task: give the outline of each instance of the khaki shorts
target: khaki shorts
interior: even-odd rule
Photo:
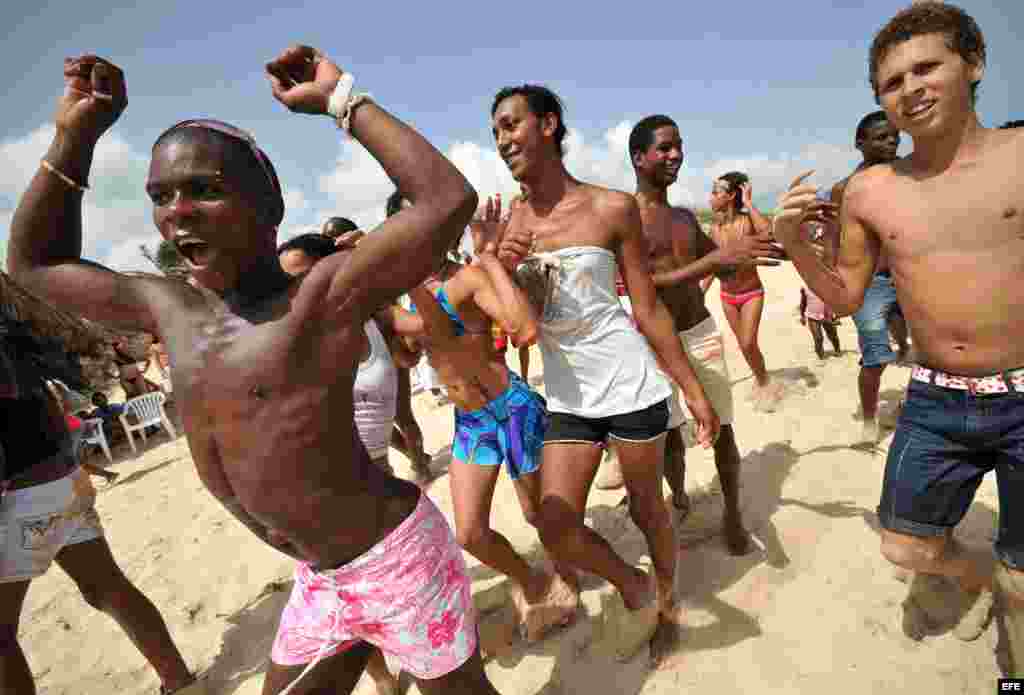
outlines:
[[[0,503],[0,583],[31,580],[44,574],[63,547],[103,537],[102,525],[94,507],[95,491],[86,472],[77,468],[65,477],[48,483],[7,492]]]
[[[679,332],[679,337],[692,366],[722,425],[732,425],[734,409],[730,376],[724,356],[724,339],[717,326],[713,317],[709,316],[706,320],[688,330]],[[692,420],[692,416],[687,409],[680,390],[673,380],[669,379],[673,387],[673,396],[669,399],[670,409],[670,417],[668,427],[672,429],[682,426],[688,419]],[[686,437],[689,444],[690,438]]]

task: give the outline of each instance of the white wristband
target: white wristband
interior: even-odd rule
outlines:
[[[365,93],[360,93],[350,98],[348,103],[342,115],[338,120],[339,127],[351,135],[351,118],[355,108],[361,104],[372,100],[369,94]]]
[[[341,76],[329,99],[327,112],[338,121],[343,116],[347,107],[354,84],[354,76],[350,73],[345,72]]]

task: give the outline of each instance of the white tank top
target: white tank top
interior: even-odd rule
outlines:
[[[364,324],[370,348],[370,356],[359,365],[353,388],[354,420],[359,434],[371,458],[386,457],[397,404],[397,371],[384,338],[374,321],[370,320]]]
[[[646,408],[671,396],[670,384],[659,368],[649,342],[634,326],[619,300],[615,287],[616,257],[611,251],[598,246],[567,247],[544,255],[556,265],[549,275],[552,285],[543,311],[539,341],[543,357],[545,390],[548,408],[552,412],[564,412],[587,418],[598,418],[629,413]]]

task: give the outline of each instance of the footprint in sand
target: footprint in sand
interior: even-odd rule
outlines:
[[[764,413],[772,413],[777,411],[785,400],[800,396],[806,395],[806,387],[797,381],[776,376],[769,384],[763,387],[754,386],[748,398],[754,402],[754,411]]]

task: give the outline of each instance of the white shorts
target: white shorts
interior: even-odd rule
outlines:
[[[0,504],[0,583],[31,580],[44,574],[63,547],[103,537],[102,525],[94,507],[95,491],[86,472],[77,468],[63,478],[44,484],[7,492]]]
[[[685,352],[696,374],[722,425],[730,425],[733,421],[733,402],[730,376],[724,356],[724,340],[712,316],[689,329],[678,333]],[[684,424],[690,416],[682,398],[682,394],[673,380],[669,379],[673,387],[673,396],[669,399],[670,413],[668,428],[673,429]]]

